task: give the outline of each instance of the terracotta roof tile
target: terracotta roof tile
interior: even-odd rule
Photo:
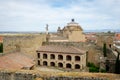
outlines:
[[[22,69],[24,67],[31,67],[35,64],[33,64],[33,60],[29,58],[23,54],[19,53],[10,53],[12,54],[8,54],[0,57],[0,68],[7,69]]]
[[[120,34],[116,34],[115,36],[115,40],[120,41]]]
[[[96,41],[97,39],[96,35],[93,33],[89,33],[91,34],[85,34],[85,36],[88,42],[89,41]]]
[[[56,45],[47,45],[43,46],[39,47],[40,48],[36,51],[40,52],[38,51],[48,52],[52,52],[65,53],[77,53],[82,54],[86,53],[86,51],[72,46],[68,46]]]

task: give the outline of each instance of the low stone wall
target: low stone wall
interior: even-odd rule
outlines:
[[[0,72],[0,80],[35,80],[36,76],[36,74],[30,73],[23,71],[25,72],[14,71],[16,72],[12,71],[9,71],[3,70],[1,71]]]
[[[15,72],[16,73],[4,71],[0,71],[0,80],[36,80],[37,76],[38,78],[37,74],[30,73],[24,72],[25,73]],[[41,79],[46,80],[109,80],[107,78],[103,78],[89,77],[68,77],[70,76],[66,77],[49,77],[43,76],[45,77],[41,77]]]
[[[43,78],[43,80],[109,80],[106,78],[101,78],[89,77],[50,77],[48,78]]]
[[[49,72],[41,72],[33,70],[15,70],[17,71],[13,70],[0,70],[0,80],[113,80],[111,79],[110,79],[104,76],[102,77],[99,77],[95,76],[97,77],[87,75],[89,76],[85,77],[87,76],[72,76],[66,75],[68,76],[64,75],[65,76],[55,75],[60,73],[53,74],[51,75],[52,72],[47,73]],[[48,76],[49,73],[51,76]],[[74,73],[73,71],[73,73],[71,72],[73,75]],[[93,73],[89,73],[90,75]],[[84,75],[83,72],[82,74]],[[99,75],[101,76],[101,74]]]

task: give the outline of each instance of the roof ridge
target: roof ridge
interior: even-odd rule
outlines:
[[[80,52],[82,51],[80,49],[73,46],[71,46],[72,48]]]

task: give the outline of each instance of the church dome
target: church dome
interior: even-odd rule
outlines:
[[[67,23],[67,26],[79,26],[79,24],[74,21],[76,20],[72,19],[70,23]]]
[[[70,30],[79,30],[83,31],[83,29],[81,27],[78,23],[76,23],[74,19],[71,19],[71,22],[66,24],[68,25],[66,27]]]

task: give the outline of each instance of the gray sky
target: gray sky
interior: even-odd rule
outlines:
[[[56,31],[56,30],[58,26],[63,27],[69,22],[70,22],[72,18],[74,18],[76,22],[80,24],[84,30],[92,30],[99,29],[97,30],[104,29],[120,29],[120,0],[0,0],[0,31],[45,31],[45,27],[47,23],[49,26],[49,30],[52,31]]]

